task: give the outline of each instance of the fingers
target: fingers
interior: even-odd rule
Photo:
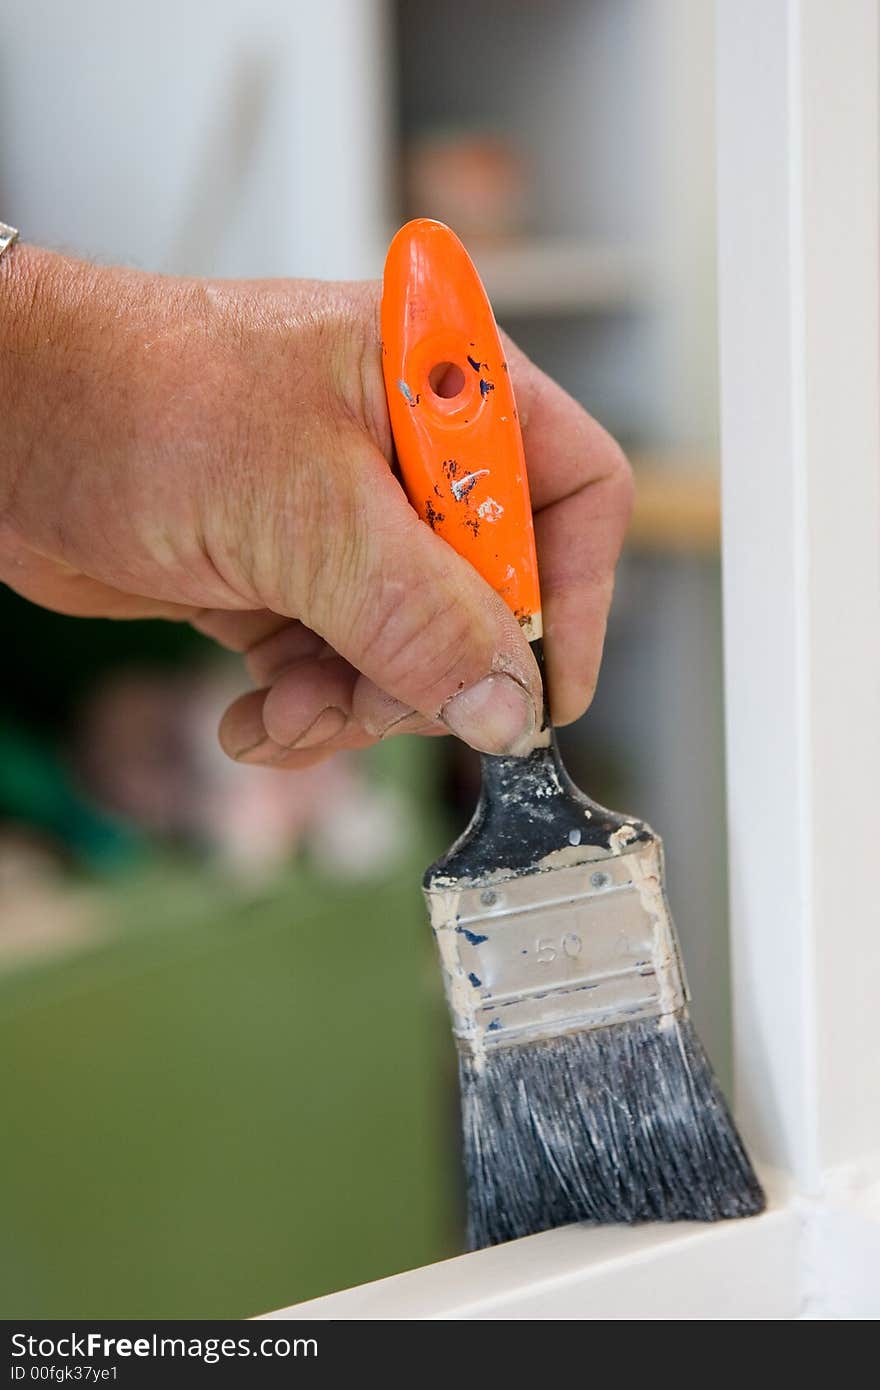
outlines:
[[[557,383],[543,372],[505,335],[505,347],[512,379],[528,468],[530,490],[533,508],[537,511],[613,474],[628,474],[628,465],[620,447],[595,419]]]
[[[315,660],[300,663],[278,677],[268,691],[262,709],[262,720],[267,734],[276,744],[299,750],[318,747],[332,739],[339,742],[345,733],[362,736],[363,731],[355,725],[351,715],[352,692],[357,676],[348,663],[337,656],[323,661]]]
[[[245,663],[249,674],[256,685],[267,685],[275,681],[285,670],[297,664],[337,656],[323,639],[301,623],[295,620],[287,623],[280,629],[248,649]]]
[[[308,557],[309,572],[299,587],[309,598],[301,617],[375,687],[392,697],[395,718],[410,709],[431,723],[437,721],[477,749],[495,754],[526,751],[539,724],[542,696],[539,672],[515,617],[475,570],[416,517],[382,455],[358,431],[341,445],[347,471],[331,480],[334,500],[319,511],[338,520],[314,536],[314,549]],[[369,686],[358,692],[359,714],[379,733],[377,704]]]
[[[226,712],[220,726],[220,741],[226,752],[238,761],[283,766],[307,766],[339,749],[370,746],[378,737],[407,733],[447,733],[447,729],[409,711],[394,719],[388,712],[395,702],[333,653],[288,664],[275,677],[271,686],[243,694]],[[307,632],[298,623],[289,626]]]
[[[597,683],[609,610],[613,594],[614,570],[628,515],[628,489],[621,498],[618,483],[606,480],[588,486],[535,515],[535,527],[541,574],[545,658],[552,717],[556,725],[568,724],[585,712],[593,697]]]
[[[248,761],[248,755],[259,752],[257,760],[263,761],[277,749],[300,752],[319,748],[333,740],[335,747],[343,746],[343,734],[364,737],[364,731],[354,725],[351,715],[351,694],[357,675],[342,659],[337,657],[324,661],[304,661],[280,676],[270,688],[250,692],[235,702],[225,714],[220,727],[221,744],[230,755],[240,761]],[[262,747],[267,738],[272,746],[268,749]]]
[[[338,660],[320,665],[336,667],[333,671],[314,672],[311,663],[304,663],[293,679],[284,679],[271,688],[251,691],[237,699],[224,714],[219,733],[221,747],[238,762],[290,769],[309,767],[338,750],[368,747],[375,740],[361,729],[345,710],[355,674],[344,669],[346,664]]]
[[[335,655],[323,639],[300,622],[266,610],[233,612],[222,610],[202,610],[192,623],[202,633],[213,638],[229,649],[245,654],[245,665],[256,685],[268,685],[286,667],[298,661],[325,655]]]
[[[275,633],[289,625],[290,620],[266,609],[248,610],[200,609],[192,619],[192,625],[200,632],[232,651],[245,653]]]
[[[552,717],[561,726],[579,717],[592,700],[598,676],[616,566],[631,511],[633,488],[629,466],[618,445],[564,390],[533,365],[512,343],[507,344],[523,437],[533,505],[541,582],[546,662]]]
[[[406,733],[445,734],[449,730],[401,704],[341,660],[322,638],[296,620],[286,620],[266,611],[241,613],[205,610],[192,625],[234,650],[244,651],[247,669],[258,689],[239,698],[227,712],[221,724],[220,739],[226,753],[240,761],[296,766],[307,765],[343,747],[366,746],[384,737]],[[288,764],[284,757],[292,751],[299,755]],[[311,754],[304,764],[303,758],[307,749]]]
[[[436,720],[431,720],[391,696],[362,674],[355,682],[352,697],[352,713],[360,726],[376,737],[381,738],[407,733],[430,734],[445,734],[449,732],[445,725]]]

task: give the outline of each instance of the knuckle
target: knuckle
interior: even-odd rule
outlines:
[[[344,349],[341,372],[337,375],[336,384],[339,396],[350,416],[365,428],[386,459],[390,459],[392,451],[391,431],[382,370],[380,343],[380,299],[378,282],[365,282],[348,288],[341,334]]]
[[[380,350],[380,297],[378,281],[323,285],[319,301],[315,301],[307,330],[311,338],[310,359],[318,365],[324,391],[338,413],[354,421],[365,430],[387,458],[391,456],[391,435],[382,372]]]
[[[449,601],[449,595],[439,595],[435,584],[383,575],[371,596],[364,595],[360,623],[368,663],[383,686],[411,692],[413,701],[419,700],[423,713],[435,715],[447,697],[463,684],[459,674],[466,666],[473,642],[474,626],[468,605]]]

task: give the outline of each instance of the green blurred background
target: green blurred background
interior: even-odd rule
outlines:
[[[16,684],[0,697],[0,884],[5,922],[0,937],[0,1110],[3,1128],[0,1195],[0,1309],[5,1317],[243,1316],[443,1257],[459,1248],[459,1195],[456,1183],[453,1055],[419,886],[422,869],[449,833],[427,802],[437,779],[437,749],[426,743],[389,745],[359,760],[357,772],[367,815],[393,800],[396,845],[383,847],[378,867],[321,864],[295,844],[273,862],[234,869],[195,837],[152,833],[98,804],[85,790],[75,754],[84,700],[133,660],[155,680],[214,667],[209,644],[185,629],[158,623],[75,622],[39,610],[5,590],[0,601],[4,632],[16,632],[29,656]]]
[[[99,945],[4,978],[0,987],[1,1107],[4,1135],[0,1304],[5,1317],[238,1317],[435,1260],[456,1250],[457,1216],[451,1157],[451,1062],[413,877],[376,883],[367,895],[295,873],[258,901],[237,903],[202,871],[160,864],[100,896],[108,934]]]

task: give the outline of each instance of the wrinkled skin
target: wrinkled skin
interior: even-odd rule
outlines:
[[[293,281],[223,282],[178,279],[94,266],[19,245],[0,264],[0,390],[4,404],[4,446],[0,469],[0,578],[36,603],[70,614],[179,619],[243,655],[254,687],[227,709],[220,738],[231,757],[286,768],[304,767],[341,748],[362,747],[389,733],[454,731],[485,752],[517,751],[528,737],[542,698],[537,667],[515,619],[482,579],[415,515],[397,481],[380,364],[377,285]],[[617,559],[631,506],[631,473],[618,447],[591,417],[508,341],[506,347],[521,420],[535,516],[553,718],[562,725],[583,713],[594,692]]]

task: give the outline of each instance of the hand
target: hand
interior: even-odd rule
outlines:
[[[388,734],[453,732],[483,752],[516,752],[524,747],[541,713],[541,683],[534,659],[511,612],[469,565],[418,520],[395,477],[379,352],[377,285],[291,281],[221,282],[176,279],[92,266],[17,245],[0,266],[0,375],[6,435],[0,469],[0,577],[32,601],[69,614],[184,619],[243,656],[255,688],[236,701],[223,718],[219,737],[228,754],[244,762],[302,768],[341,748],[362,747]],[[558,725],[572,721],[586,709],[595,688],[617,560],[631,505],[632,480],[622,452],[594,420],[508,342],[535,513],[552,715]]]

